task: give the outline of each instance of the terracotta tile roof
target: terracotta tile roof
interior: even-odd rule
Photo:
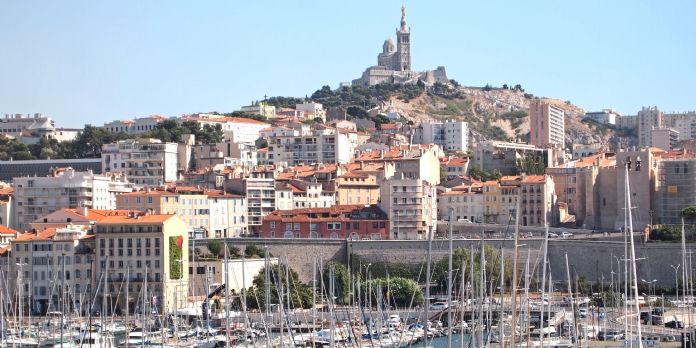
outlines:
[[[123,216],[109,216],[96,223],[99,225],[106,224],[129,224],[158,223],[163,223],[176,215],[160,214],[153,214],[151,215],[136,215],[135,217]]]
[[[446,163],[447,166],[460,166],[464,165],[468,163],[468,158],[454,157],[456,158],[449,159]]]
[[[525,176],[522,181],[524,183],[545,183],[546,179],[544,175],[527,175],[529,176]]]
[[[384,123],[386,124],[382,124],[381,127],[382,130],[396,130],[398,129],[398,125],[393,123]]]
[[[10,246],[8,245],[9,246],[1,247],[0,248],[0,255],[2,255],[9,251],[10,250]]]
[[[18,232],[5,226],[0,225],[0,234],[14,234]]]
[[[47,228],[42,231],[38,232],[28,232],[20,234],[17,238],[12,241],[14,242],[23,242],[38,241],[42,241],[51,240],[55,236],[56,232],[56,228]]]
[[[113,209],[115,210],[103,210],[87,209],[87,216],[82,215],[80,209],[74,208],[64,208],[63,211],[77,215],[86,217],[89,221],[99,221],[103,219],[108,216],[127,216],[128,214],[133,212],[133,210]],[[36,219],[37,222],[44,221],[41,219]]]

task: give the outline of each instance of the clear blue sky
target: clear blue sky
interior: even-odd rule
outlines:
[[[399,25],[401,1],[52,1],[10,0],[0,2],[0,114],[41,112],[54,117],[60,126],[78,127],[86,123],[101,125],[104,121],[156,114],[171,116],[200,111],[230,111],[266,95],[305,96],[323,85],[337,86],[339,82],[357,78],[366,67],[374,64],[383,42]],[[666,111],[696,110],[696,1],[593,0],[589,1],[494,1],[406,2],[412,34],[412,67],[421,70],[446,65],[449,76],[468,86],[520,84],[529,92],[571,101],[587,109],[615,108],[625,114],[633,114],[644,105],[656,105]]]

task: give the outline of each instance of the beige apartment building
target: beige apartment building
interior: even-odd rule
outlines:
[[[557,145],[563,148],[565,139],[564,126],[564,111],[546,99],[532,99],[530,102],[529,116],[530,124],[530,144],[540,147],[547,147],[551,145]]]
[[[105,301],[109,307],[114,306],[119,311],[126,311],[126,296],[117,296],[127,280],[130,297],[129,310],[134,311],[140,304],[138,296],[147,283],[147,296],[158,310],[172,311],[177,300],[187,296],[186,287],[180,285],[188,283],[188,241],[185,222],[176,215],[153,214],[149,215],[132,214],[128,216],[112,216],[104,218],[96,224],[96,258],[98,262],[96,269],[106,280],[105,294],[97,294],[97,301],[104,301],[103,295],[107,297]]]
[[[339,176],[335,180],[336,199],[338,205],[365,204],[377,204],[380,196],[380,187],[377,183],[377,178],[373,175],[353,172],[349,172]]]
[[[390,221],[389,225],[390,229],[389,234],[389,239],[427,239],[437,220],[437,207],[435,186],[422,179],[393,178],[383,182],[381,186],[379,207],[389,216]]]

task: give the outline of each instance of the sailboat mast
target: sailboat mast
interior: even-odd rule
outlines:
[[[225,251],[224,253],[225,263],[224,268],[225,266],[225,300],[226,328],[225,333],[226,331],[226,347],[229,348],[230,336],[229,332],[230,330],[229,319],[230,321],[229,292],[230,292],[229,285],[229,276],[230,278],[229,270],[228,247],[227,243],[227,239],[225,239],[224,247]]]
[[[130,311],[129,306],[129,281],[130,263],[128,263],[128,265],[126,273],[126,305],[125,303],[126,308],[125,323],[126,329],[126,333],[128,336],[130,326],[129,322],[130,318],[129,311]],[[129,344],[128,339],[126,339],[125,348],[129,348]]]
[[[448,266],[448,287],[447,302],[448,300],[447,313],[448,322],[447,324],[449,328],[448,343],[448,347],[452,348],[452,331],[453,327],[452,318],[452,286],[453,258],[453,209],[450,209],[449,224],[449,233]]]
[[[541,348],[544,348],[544,338],[545,334],[544,330],[545,324],[544,320],[545,298],[546,271],[548,253],[548,244],[549,226],[547,222],[545,225],[545,232],[543,248],[542,269],[541,294],[540,322],[540,327],[542,331],[540,344]]]
[[[519,228],[520,206],[520,198],[518,195],[516,202],[516,207],[515,212],[516,216],[515,221],[514,244],[513,253],[513,271],[511,292],[512,298],[512,312],[511,325],[512,329],[511,336],[511,347],[516,347],[516,328],[517,320],[516,316],[517,296],[516,297],[518,272],[517,265],[518,254],[519,236]]]
[[[426,266],[426,275],[425,298],[425,302],[424,313],[425,317],[424,328],[425,333],[424,336],[424,347],[428,347],[428,333],[429,329],[428,325],[429,317],[430,295],[431,275],[432,249],[432,243],[435,227],[434,227],[430,234],[429,232],[428,239],[427,259]],[[372,332],[370,327],[370,337],[372,337]]]
[[[505,268],[504,265],[504,251],[501,245],[500,254],[500,305],[499,324],[501,339],[500,337],[500,342],[505,342],[504,329],[504,324],[503,320],[504,314],[504,278],[505,280],[504,273]]]
[[[640,318],[640,305],[638,299],[639,294],[638,291],[637,276],[635,248],[633,234],[633,228],[631,206],[631,199],[629,177],[629,164],[627,163],[625,170],[625,180],[628,217],[629,231],[628,229],[631,252],[631,259],[632,277],[634,293],[634,308],[636,312],[638,344],[638,348],[642,348],[642,332]],[[637,161],[636,165],[638,168],[639,164]]]

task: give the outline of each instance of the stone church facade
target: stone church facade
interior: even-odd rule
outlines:
[[[422,72],[413,71],[411,67],[411,57],[410,50],[411,46],[410,37],[410,28],[406,23],[406,10],[402,5],[400,26],[396,31],[396,37],[397,41],[396,46],[390,37],[383,43],[382,52],[377,56],[378,64],[367,68],[360,78],[352,81],[353,86],[370,86],[381,83],[415,83],[419,80],[423,81],[426,85],[431,85],[436,82],[449,83],[446,73],[445,68],[441,66],[434,70]]]

